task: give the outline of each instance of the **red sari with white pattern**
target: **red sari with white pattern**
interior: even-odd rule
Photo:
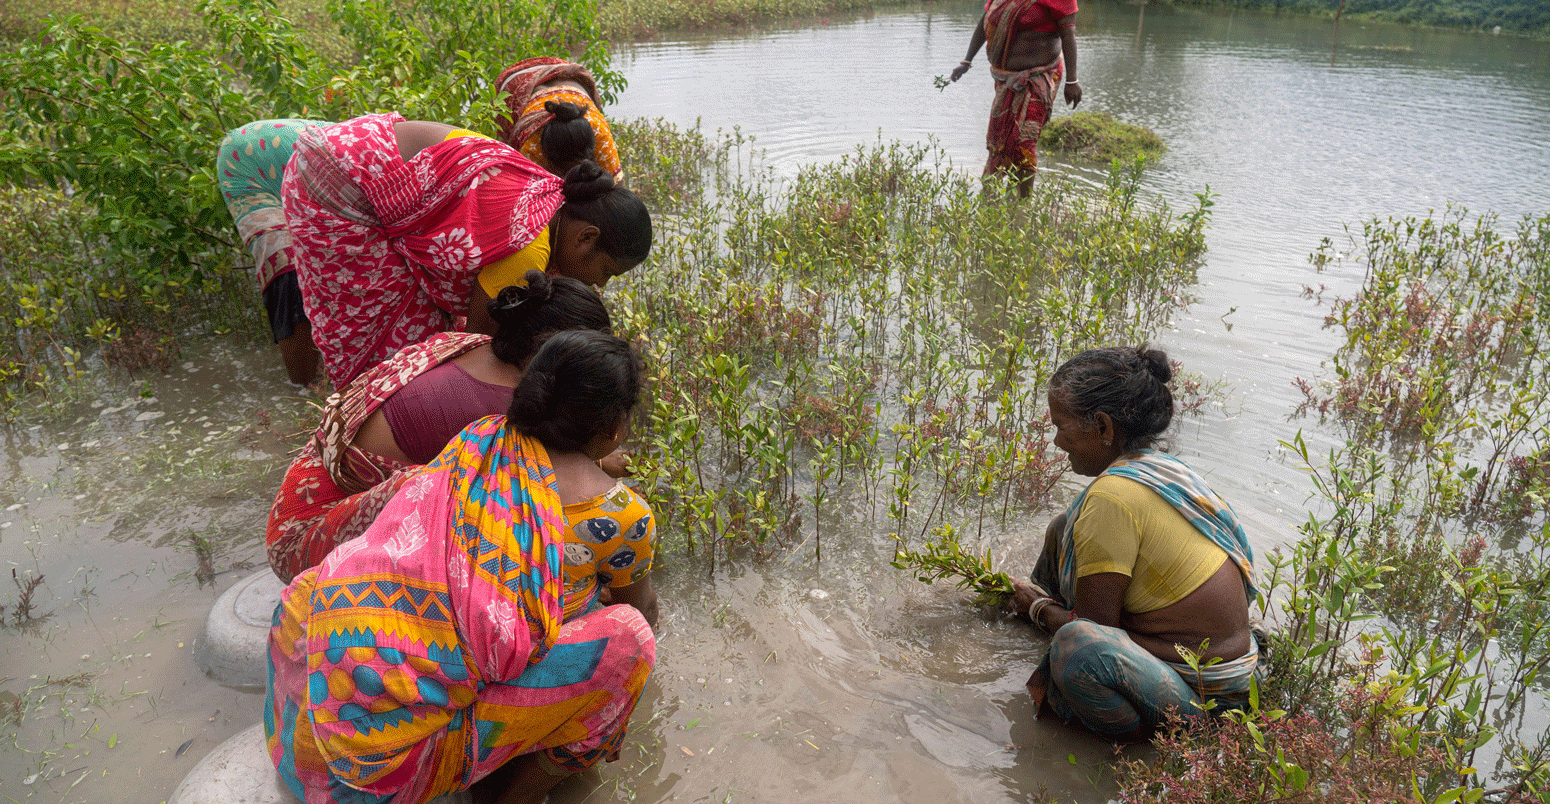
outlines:
[[[366,368],[387,359],[401,348],[452,328],[454,318],[466,315],[469,294],[481,268],[528,246],[545,228],[561,204],[561,181],[506,144],[482,137],[456,137],[425,148],[406,162],[400,156],[394,124],[405,119],[396,113],[370,115],[307,130],[297,142],[282,185],[282,205],[293,240],[292,257],[315,339],[335,388],[342,387]]]

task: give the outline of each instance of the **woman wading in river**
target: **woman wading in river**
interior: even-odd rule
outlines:
[[[1037,141],[1054,108],[1057,87],[1065,80],[1064,99],[1074,109],[1082,100],[1082,90],[1076,78],[1077,60],[1074,16],[1078,10],[1076,0],[988,0],[984,13],[971,38],[966,58],[950,73],[955,82],[969,70],[979,49],[985,45],[996,89],[987,134],[988,157],[983,173],[987,176],[1004,172],[1015,183],[1019,197],[1028,197],[1037,165]]]
[[[1152,446],[1169,425],[1174,412],[1167,355],[1143,346],[1089,350],[1062,364],[1051,380],[1048,405],[1056,430],[1055,445],[1069,456],[1073,472],[1096,478],[1050,526],[1030,584],[1019,580],[1012,606],[1051,638],[1048,653],[1027,684],[1037,706],[1046,702],[1062,720],[1078,719],[1093,731],[1120,742],[1146,739],[1172,709],[1184,716],[1200,715],[1199,703],[1212,698],[1222,707],[1246,703],[1250,680],[1262,674],[1257,641],[1251,631],[1247,604],[1258,596],[1251,583],[1252,551],[1234,513],[1192,468]],[[1200,656],[1198,673],[1181,660],[1180,648]]]

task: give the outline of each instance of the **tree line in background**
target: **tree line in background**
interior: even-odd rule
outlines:
[[[1388,22],[1490,31],[1499,25],[1503,32],[1542,37],[1550,36],[1550,4],[1541,0],[1168,0],[1179,5],[1232,5],[1237,7],[1297,12],[1318,15],[1341,15]]]

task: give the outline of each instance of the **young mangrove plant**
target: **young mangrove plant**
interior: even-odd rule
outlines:
[[[1141,195],[1137,167],[1121,171],[1106,190],[1086,189],[1051,178],[1024,204],[985,203],[977,177],[946,168],[944,154],[934,147],[881,143],[859,149],[835,163],[803,167],[793,178],[776,177],[736,132],[708,147],[704,138],[653,122],[621,125],[624,152],[643,155],[638,181],[666,191],[652,260],[609,288],[610,304],[623,330],[648,342],[652,388],[641,414],[640,474],[659,513],[664,541],[716,559],[801,546],[827,559],[840,542],[891,548],[893,533],[908,546],[946,523],[982,539],[1025,510],[1047,505],[1058,476],[1044,403],[1045,381],[1063,355],[1092,344],[1145,340],[1183,303],[1204,245],[1205,209],[1180,216]]]
[[[945,524],[933,534],[936,538],[923,544],[918,552],[901,546],[891,566],[915,573],[918,580],[928,584],[943,578],[954,580],[958,588],[975,592],[973,605],[1000,608],[1012,598],[1014,590],[1011,578],[1005,573],[993,570],[991,553],[987,550],[983,558],[963,550],[956,528]]]

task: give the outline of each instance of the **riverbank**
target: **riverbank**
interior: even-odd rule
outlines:
[[[670,32],[701,31],[724,29],[741,29],[764,22],[821,19],[831,15],[852,14],[869,9],[919,3],[923,0],[602,0],[599,4],[599,20],[607,38],[617,42],[646,41]]]
[[[1550,5],[1530,0],[1458,0],[1452,3],[1441,0],[1280,0],[1164,0],[1164,4],[1222,9],[1243,9],[1333,18],[1338,14],[1341,19],[1358,22],[1367,21],[1524,36],[1537,39],[1550,39]]]
[[[924,0],[599,0],[596,17],[602,38],[612,42],[646,41],[671,31],[736,30],[771,21],[821,20],[831,15],[848,15],[874,8],[920,3]],[[37,34],[48,16],[81,15],[114,36],[152,42],[186,41],[198,45],[210,44],[210,32],[199,18],[193,0],[64,0],[44,5],[8,4],[0,13],[0,41],[12,41]],[[343,55],[351,47],[332,25],[324,0],[277,0],[277,10],[307,34],[310,43],[328,53]]]

